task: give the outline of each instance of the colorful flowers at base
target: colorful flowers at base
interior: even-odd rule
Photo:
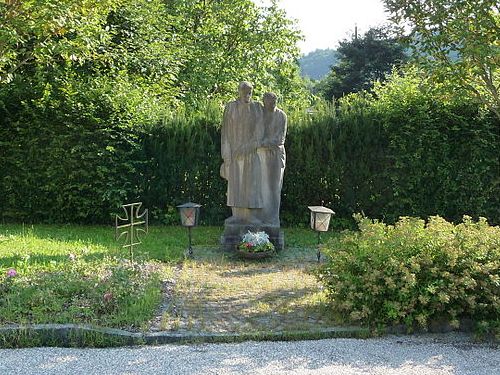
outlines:
[[[262,231],[258,232],[254,232],[248,231],[244,236],[243,234],[242,240],[238,246],[239,250],[252,253],[266,252],[275,250],[274,245],[270,242],[268,234]]]

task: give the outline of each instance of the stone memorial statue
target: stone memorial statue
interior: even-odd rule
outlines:
[[[235,248],[241,240],[241,236],[248,231],[266,231],[276,248],[282,249],[284,244],[283,234],[280,230],[279,210],[281,190],[285,165],[285,153],[284,144],[286,133],[287,120],[285,113],[276,107],[277,96],[272,93],[266,93],[263,98],[264,105],[251,100],[253,88],[249,82],[241,82],[238,89],[240,98],[229,103],[225,107],[221,132],[221,150],[223,161],[220,171],[221,176],[227,180],[227,205],[231,208],[232,216],[226,219],[223,237],[221,242],[224,248],[230,250]]]

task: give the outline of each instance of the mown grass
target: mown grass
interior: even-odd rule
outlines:
[[[120,244],[114,240],[114,228],[102,226],[48,225],[25,226],[21,225],[0,225],[0,257],[2,257],[2,265],[18,261],[24,254],[33,257],[39,256],[41,261],[54,260],[61,260],[60,256],[65,257],[72,253],[82,252],[86,259],[94,258],[101,259],[106,255],[128,257],[128,251],[121,248]],[[154,227],[149,227],[149,234],[143,237],[143,243],[135,249],[134,254],[140,258],[152,259],[164,262],[174,262],[182,260],[187,241],[187,232],[185,228],[179,227]],[[213,246],[217,244],[222,229],[214,227],[198,227],[193,232],[195,246]]]
[[[173,267],[185,262],[184,255],[187,243],[187,230],[181,227],[151,227],[148,235],[143,238],[143,243],[134,250],[134,261],[130,260],[128,250],[122,248],[114,239],[114,228],[101,226],[51,225],[26,226],[22,225],[0,225],[0,325],[10,324],[61,323],[83,323],[140,330],[147,330],[162,298],[161,290],[162,280],[173,278]],[[213,262],[216,272],[207,276],[216,281],[218,272],[233,265],[223,261],[229,255],[219,252],[218,248],[222,227],[198,227],[193,230],[193,241],[196,259],[186,262],[187,269],[195,262],[202,264]],[[284,229],[287,246],[295,249],[294,259],[299,251],[313,260],[316,234],[306,229]],[[292,253],[284,251],[273,262],[287,262]],[[249,262],[233,259],[240,268]],[[230,288],[225,291],[228,298],[235,291]],[[264,313],[265,301],[258,305]],[[16,276],[8,276],[14,269]],[[267,285],[273,285],[272,281],[266,280]],[[333,234],[324,235],[325,239]]]

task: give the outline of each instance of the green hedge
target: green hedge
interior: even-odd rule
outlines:
[[[28,87],[20,83],[12,90],[4,91],[0,101],[0,162],[2,166],[0,186],[0,201],[3,219],[28,222],[66,222],[101,223],[108,222],[110,209],[129,199],[140,196],[135,175],[142,160],[139,134],[129,123],[130,110],[109,95],[114,87],[66,87],[60,83],[54,90],[49,84],[45,87]],[[79,90],[69,94],[68,90]]]
[[[338,111],[332,107],[322,108],[308,118],[291,119],[286,146],[287,154],[287,166],[283,190],[283,218],[288,222],[292,223],[306,212],[308,205],[324,204],[333,208],[339,218],[349,222],[353,212],[363,211],[376,217],[384,214],[384,207],[391,198],[387,183],[387,177],[384,172],[388,162],[384,154],[387,147],[386,135],[369,106],[365,107],[366,102],[356,96],[356,102],[344,102]]]
[[[225,204],[225,181],[219,177],[220,155],[220,125],[223,106],[217,103],[203,103],[195,110],[184,109],[169,115],[161,112],[161,105],[141,96],[141,89],[123,85],[118,87],[103,80],[68,84],[59,81],[40,87],[21,82],[0,90],[0,194],[1,216],[4,221],[108,223],[121,204],[141,199],[151,211],[153,220],[164,224],[178,223],[175,205],[191,199],[203,205],[203,223],[218,224],[230,213]],[[307,205],[325,204],[338,212],[334,225],[344,227],[352,223],[352,215],[355,211],[393,223],[399,216],[421,216],[439,215],[456,222],[464,214],[487,217],[492,223],[500,223],[500,182],[499,178],[500,126],[499,121],[472,102],[446,100],[431,90],[424,90],[417,78],[393,76],[386,84],[376,87],[374,95],[359,94],[346,97],[338,106],[319,105],[310,113],[288,111],[287,164],[282,195],[282,218],[285,225],[307,224]]]
[[[385,216],[393,222],[398,216],[417,216],[440,215],[458,222],[463,214],[486,217],[495,223],[500,223],[500,129],[500,122],[493,114],[482,111],[479,106],[472,101],[461,98],[459,92],[443,95],[438,88],[431,84],[409,74],[405,76],[393,75],[388,84],[377,86],[375,92],[377,99],[372,101],[372,107],[382,125],[388,141],[388,146],[385,151],[387,159],[386,173],[392,196],[387,205]]]
[[[460,318],[472,319],[480,330],[499,330],[500,302],[498,295],[500,284],[500,227],[489,226],[484,217],[476,222],[465,216],[462,224],[454,225],[437,216],[431,217],[427,223],[418,218],[402,217],[393,227],[358,215],[359,232],[348,232],[331,240],[324,248],[330,259],[318,272],[318,278],[325,287],[333,309],[348,321],[366,324],[374,327],[380,324],[406,324],[411,330],[416,326],[426,327],[430,321],[445,319],[458,328]]]
[[[152,218],[164,224],[179,224],[179,218],[176,205],[190,201],[196,202],[203,205],[202,221],[206,224],[219,224],[231,213],[225,204],[225,196],[226,186],[224,181],[219,175],[221,161],[220,152],[220,131],[221,109],[214,104],[207,104],[197,112],[188,114],[179,113],[160,124],[157,124],[141,135],[141,145],[143,152],[144,162],[139,172],[142,181],[141,190],[141,198],[145,205],[151,209]]]

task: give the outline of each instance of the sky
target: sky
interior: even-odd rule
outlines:
[[[297,19],[299,28],[305,37],[305,41],[298,43],[302,53],[306,54],[317,49],[336,48],[339,41],[349,37],[353,34],[356,23],[358,28],[358,33],[362,34],[367,31],[370,27],[379,25],[387,21],[388,15],[384,10],[382,0],[279,0],[278,3],[281,8],[285,10],[290,18]],[[267,5],[269,0],[253,0],[260,5]]]

